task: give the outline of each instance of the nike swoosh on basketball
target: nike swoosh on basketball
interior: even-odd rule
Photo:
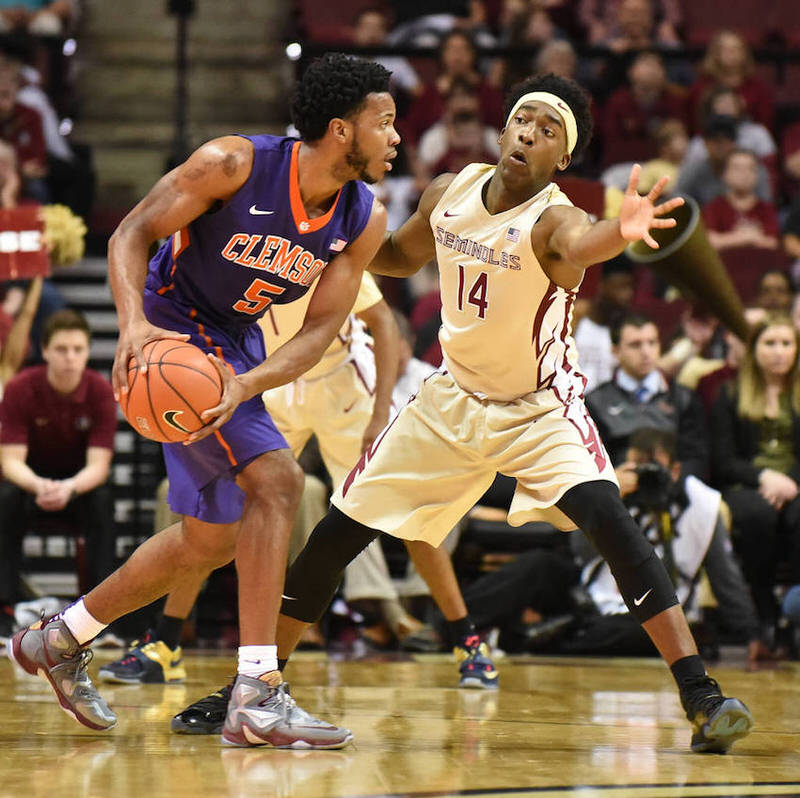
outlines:
[[[271,210],[262,210],[257,208],[255,204],[249,208],[249,213],[252,215],[270,215],[275,213]]]
[[[163,417],[165,422],[174,428],[184,433],[188,433],[191,431],[181,425],[179,421],[177,421],[177,416],[181,415],[183,411],[170,410],[163,413]]]
[[[452,213],[447,210],[443,214],[446,218],[450,218],[455,216],[459,216],[461,214],[453,213]]]
[[[646,591],[641,597],[634,599],[634,603],[637,607],[641,605],[647,597],[652,591],[652,588]]]

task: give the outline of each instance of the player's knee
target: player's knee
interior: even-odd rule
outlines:
[[[240,476],[240,484],[245,492],[248,501],[263,505],[270,510],[282,511],[293,516],[298,506],[305,482],[305,475],[302,469],[292,457],[287,456],[277,464],[273,462],[252,464]]]

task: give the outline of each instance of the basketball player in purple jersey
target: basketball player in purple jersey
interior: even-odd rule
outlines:
[[[391,167],[399,137],[394,129],[395,105],[388,91],[389,72],[375,63],[331,53],[310,66],[297,86],[292,112],[302,140],[269,136],[228,136],[202,145],[186,162],[162,178],[121,223],[109,244],[110,277],[121,329],[112,378],[116,395],[127,391],[126,363],[133,355],[143,371],[142,346],[160,337],[188,340],[205,350],[218,368],[225,388],[219,405],[203,414],[209,423],[184,444],[165,444],[164,450],[170,484],[169,505],[184,519],[144,542],[118,571],[54,618],[19,632],[9,647],[10,656],[27,671],[47,677],[62,707],[90,729],[110,729],[117,719],[86,675],[90,642],[112,621],[235,558],[239,584],[240,642],[238,672],[223,732],[224,743],[304,748],[340,748],[353,738],[349,731],[318,720],[295,705],[282,681],[275,645],[276,622],[283,583],[290,529],[304,478],[260,399],[263,391],[293,381],[317,362],[343,323],[357,295],[363,270],[383,240],[387,214],[363,183],[379,181]],[[300,332],[267,358],[258,321],[271,303],[288,303],[301,296],[319,279]],[[169,237],[147,267],[147,250],[155,240]],[[179,427],[180,418],[163,420]]]

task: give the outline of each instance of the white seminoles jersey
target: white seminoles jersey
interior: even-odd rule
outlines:
[[[545,209],[552,205],[571,205],[569,200],[553,182],[523,204],[498,214],[488,214],[481,193],[496,167],[486,164],[469,164],[450,184],[431,214],[430,221],[435,238],[442,300],[442,325],[439,335],[446,369],[463,389],[481,398],[509,402],[536,391],[551,388],[564,404],[582,395],[585,380],[577,370],[576,350],[570,332],[572,310],[577,291],[567,291],[551,282],[541,267],[532,249],[531,229]]]
[[[381,301],[383,297],[371,273],[364,272],[358,294],[350,315],[317,364],[302,375],[303,380],[314,380],[333,372],[348,362],[354,362],[359,372],[365,369],[371,372],[362,376],[371,389],[375,384],[374,357],[372,353],[372,339],[366,331],[366,326],[355,314],[366,310]],[[268,355],[291,339],[301,328],[317,282],[297,301],[281,305],[272,305],[259,322],[263,332]]]

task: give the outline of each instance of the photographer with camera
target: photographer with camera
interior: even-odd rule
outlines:
[[[697,613],[697,590],[701,569],[705,570],[711,590],[718,605],[719,620],[726,631],[735,638],[748,643],[749,663],[769,657],[768,651],[759,638],[758,616],[746,582],[733,552],[727,531],[720,515],[721,495],[693,475],[681,475],[681,467],[675,458],[676,437],[669,431],[646,428],[632,434],[626,461],[616,469],[623,499],[631,514],[661,557],[676,588],[676,593],[688,617]],[[573,536],[573,551],[585,562],[580,580],[603,619],[588,620],[567,648],[574,652],[577,646],[585,649],[595,641],[613,642],[613,653],[637,655],[654,652],[628,612],[608,567],[590,548],[584,536],[578,533]]]

